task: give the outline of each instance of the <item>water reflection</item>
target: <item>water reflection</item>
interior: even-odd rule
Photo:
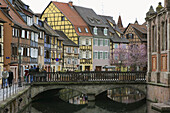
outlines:
[[[127,104],[136,102],[141,100],[145,98],[145,95],[141,92],[135,89],[127,87],[122,87],[124,88],[117,88],[110,90],[107,91],[107,97],[117,102],[125,103]]]
[[[152,110],[147,106],[151,104],[150,103],[146,103],[145,99],[139,102],[128,104],[120,103],[112,100],[107,97],[107,95],[112,94],[112,93],[116,95],[116,93],[112,91],[103,92],[103,93],[97,96],[96,95],[96,99],[94,107],[88,107],[90,106],[86,104],[88,103],[89,104],[87,101],[88,97],[85,95],[79,92],[73,90],[63,89],[65,90],[60,90],[56,95],[56,91],[52,91],[49,96],[49,91],[47,94],[43,94],[42,96],[27,107],[23,113],[159,113]],[[128,92],[128,94],[130,94],[134,91],[132,90],[130,93],[129,90],[127,90],[123,89],[126,91],[121,92],[123,97],[124,92]]]
[[[89,102],[87,101],[88,99],[87,95],[83,94],[80,92],[70,89],[63,89],[59,91],[59,98],[66,102],[69,102],[71,104],[78,104],[76,105],[86,104]]]

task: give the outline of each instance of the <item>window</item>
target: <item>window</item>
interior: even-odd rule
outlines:
[[[89,51],[87,51],[86,54],[86,59],[89,59]]]
[[[127,39],[133,39],[134,37],[134,35],[130,33],[126,35]]]
[[[76,59],[74,59],[74,64],[78,64],[78,60]]]
[[[105,59],[108,59],[108,54],[109,56],[108,52],[105,52]]]
[[[101,22],[101,21],[97,19],[96,20],[96,21],[99,25]]]
[[[35,42],[38,42],[38,35],[39,34],[35,33]]]
[[[94,53],[94,57],[92,58],[97,59],[98,57],[97,58],[98,53],[97,55],[98,52],[94,52],[93,55]]]
[[[88,29],[86,28],[85,27],[85,32],[88,33]]]
[[[96,37],[94,40],[94,46],[98,46],[98,39]]]
[[[99,46],[103,46],[103,39],[99,39]]]
[[[68,47],[68,51],[66,52],[71,53],[71,47]]]
[[[90,40],[86,39],[86,45],[89,45],[89,41]]]
[[[17,55],[17,47],[12,47],[12,55]]]
[[[94,27],[93,29],[94,35],[97,35],[97,27]]]
[[[89,17],[89,21],[92,23],[94,23],[94,19],[90,18]]]
[[[27,56],[27,48],[23,48],[23,56]]]
[[[100,59],[103,59],[103,52],[100,52]]]
[[[22,36],[20,37],[25,38],[25,30],[22,30]]]
[[[15,28],[13,28],[13,36],[15,36]]]
[[[65,17],[63,16],[61,16],[61,21],[65,21]]]
[[[108,46],[108,39],[104,39],[106,40],[103,40],[103,46]]]
[[[34,32],[31,32],[31,40],[34,41]]]
[[[78,30],[81,34],[82,30],[81,32],[81,28],[78,27]]]
[[[71,64],[71,59],[69,57],[68,60],[67,64]]]
[[[41,30],[40,34],[40,38],[43,38],[43,32]]]
[[[165,51],[167,49],[167,45],[166,34],[167,36],[166,29],[167,29],[166,26],[165,22],[163,22],[161,28],[162,26],[162,44],[161,42],[162,46],[162,51]]]
[[[78,48],[74,48],[74,54],[77,54],[78,52]]]
[[[38,50],[38,54],[40,57],[41,53],[41,47],[39,47]]]
[[[107,31],[108,31],[106,27],[104,30],[104,35],[107,36]]]

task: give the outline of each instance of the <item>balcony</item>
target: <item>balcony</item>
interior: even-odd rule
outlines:
[[[92,46],[80,46],[80,49],[85,51],[86,50],[90,50],[91,51],[92,50]]]

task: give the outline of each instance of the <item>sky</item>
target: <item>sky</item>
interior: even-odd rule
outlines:
[[[125,28],[130,23],[134,23],[136,19],[138,20],[139,24],[141,24],[145,22],[146,13],[148,12],[151,5],[152,5],[155,10],[158,5],[159,2],[162,2],[163,7],[164,5],[164,0],[72,0],[73,1],[73,5],[85,7],[90,8],[92,8],[97,14],[101,15],[112,16],[116,23],[117,23],[119,15],[121,16],[123,25]],[[42,13],[43,11],[47,6],[50,2],[51,0],[22,0],[25,4],[29,5],[31,9],[32,9],[34,13]],[[71,0],[53,0],[54,1],[63,2],[67,3]]]

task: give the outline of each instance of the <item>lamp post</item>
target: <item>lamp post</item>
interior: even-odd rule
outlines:
[[[22,87],[21,82],[21,54],[22,50],[20,46],[20,44],[18,50],[19,56],[18,69],[18,87]]]

